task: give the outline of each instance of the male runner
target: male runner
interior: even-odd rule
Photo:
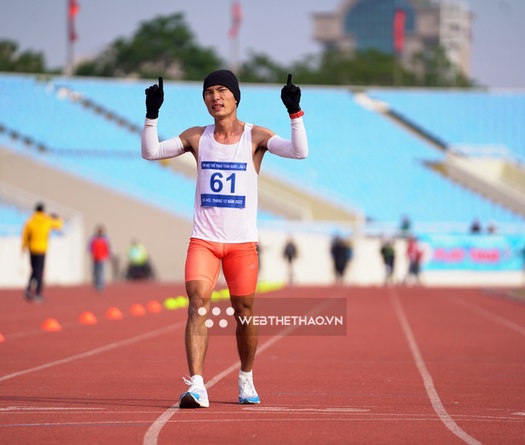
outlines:
[[[210,307],[211,296],[219,275],[221,265],[229,289],[231,302],[237,322],[236,337],[241,366],[238,380],[240,404],[258,404],[260,400],[253,383],[252,369],[258,340],[257,325],[240,323],[241,317],[252,317],[258,270],[257,245],[257,179],[265,151],[287,158],[304,159],[309,151],[300,105],[301,89],[291,83],[291,74],[281,92],[281,98],[291,118],[291,140],[285,140],[266,128],[240,121],[236,116],[241,97],[238,80],[230,70],[217,70],[206,76],[203,85],[203,99],[209,113],[214,119],[214,125],[192,127],[184,131],[177,137],[159,142],[157,128],[158,114],[164,98],[163,79],[159,77],[159,83],[146,89],[146,118],[141,141],[142,158],[149,160],[168,159],[190,151],[197,161],[197,179],[194,209],[193,228],[188,249],[185,268],[185,282],[189,303],[185,337],[186,352],[191,379],[184,379],[190,388],[180,396],[179,408],[209,407],[209,400],[203,378],[205,357],[209,336],[205,324]]]

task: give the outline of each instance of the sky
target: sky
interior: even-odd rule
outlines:
[[[183,12],[190,28],[201,46],[213,48],[223,60],[231,60],[235,52],[227,35],[231,25],[230,0],[77,0],[80,4],[80,11],[76,20],[77,41],[74,47],[75,58],[93,58],[117,38],[130,38],[138,28],[140,23],[177,12]],[[246,60],[250,52],[265,53],[277,62],[286,65],[303,59],[305,55],[319,53],[323,49],[313,38],[313,12],[332,12],[338,9],[346,0],[241,0],[243,19],[240,29],[238,53],[241,61]],[[480,85],[497,88],[525,88],[525,0],[467,0],[473,15],[471,66],[471,75]],[[67,58],[67,0],[0,0],[0,40],[8,39],[17,42],[20,51],[31,50],[44,53],[47,68],[65,67]]]

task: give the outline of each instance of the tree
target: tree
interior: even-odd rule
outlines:
[[[79,75],[114,76],[135,76],[143,78],[155,78],[161,75],[170,79],[200,80],[207,73],[220,67],[222,62],[212,49],[203,48],[198,45],[192,32],[186,23],[182,13],[176,13],[169,16],[155,18],[151,21],[142,23],[136,33],[128,40],[121,38],[116,40],[97,58],[79,65],[75,72]]]
[[[343,85],[396,85],[396,74],[410,83],[415,77],[402,67],[395,57],[373,50],[359,52],[354,55],[340,50],[328,50],[318,55],[308,55],[301,61],[294,63],[288,67],[281,66],[273,61],[265,54],[253,54],[243,66],[241,76],[243,81],[280,83],[286,78],[286,74],[290,72],[304,84]]]
[[[456,68],[449,60],[443,48],[439,46],[418,55],[414,58],[411,70],[405,67],[395,55],[384,53],[377,50],[369,50],[352,53],[336,49],[327,50],[319,54],[305,56],[302,61],[296,62],[287,67],[274,62],[269,56],[261,53],[252,53],[248,61],[243,64],[241,75],[242,81],[281,83],[286,77],[286,73],[291,72],[297,81],[306,84],[372,86],[413,86],[436,87],[472,87],[473,83]]]
[[[242,81],[258,83],[282,83],[289,72],[294,74],[294,79],[303,84],[374,86],[472,87],[474,83],[464,75],[451,63],[443,47],[435,46],[418,54],[412,59],[410,68],[403,66],[396,56],[375,50],[359,51],[355,53],[334,49],[306,56],[302,59],[287,66],[281,65],[263,53],[251,53],[238,74]],[[201,80],[208,73],[225,65],[212,48],[201,48],[185,20],[183,13],[175,13],[141,23],[135,34],[128,38],[118,38],[95,58],[84,62],[77,67],[74,74],[91,76],[156,78],[160,76],[180,80]],[[17,43],[7,40],[0,40],[0,71],[46,72],[43,54],[28,51],[18,54]]]
[[[412,62],[417,84],[426,87],[473,87],[473,82],[469,79],[454,66],[449,59],[444,48],[440,45],[436,45],[426,50],[416,54],[413,58]]]
[[[0,71],[9,72],[38,73],[45,72],[45,59],[42,53],[27,51],[18,54],[18,45],[14,41],[8,40],[0,40]]]
[[[286,68],[271,60],[269,56],[263,53],[259,53],[251,52],[247,61],[243,63],[240,76],[243,82],[264,83],[279,83],[286,78],[288,72]]]
[[[398,84],[397,77],[409,80],[410,74],[400,64],[398,60],[393,56],[376,50],[369,50],[358,52],[353,55],[337,50],[330,50],[322,53],[320,68],[323,79],[322,83],[341,85],[361,85],[365,86],[376,85],[390,86]]]

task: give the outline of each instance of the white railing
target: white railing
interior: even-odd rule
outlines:
[[[403,233],[400,227],[400,221],[366,222],[356,223],[341,221],[301,221],[297,220],[275,221],[259,221],[259,229],[281,231],[285,233],[303,232],[332,235],[338,233],[344,235],[376,237],[389,236],[387,237],[401,236]],[[445,222],[416,222],[411,224],[410,233],[418,234],[436,234],[469,233],[471,222]],[[525,222],[521,223],[501,223],[495,222],[497,233],[504,234],[520,234],[525,233]],[[482,229],[483,232],[487,232],[487,228],[490,221],[486,221]]]
[[[515,162],[521,164],[525,164],[525,159],[513,153],[504,145],[483,145],[461,144],[455,144],[448,147],[448,151],[455,155],[473,158],[489,158],[505,160],[511,162]]]

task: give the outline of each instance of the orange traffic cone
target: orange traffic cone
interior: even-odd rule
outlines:
[[[5,340],[4,336],[0,333],[0,343],[6,342],[5,341]]]
[[[57,332],[62,330],[61,326],[57,320],[53,318],[47,318],[44,322],[42,326],[43,331],[53,332]]]
[[[119,320],[123,318],[123,314],[122,314],[121,310],[115,307],[112,307],[108,309],[106,313],[106,317],[111,320]]]
[[[153,300],[148,302],[146,307],[148,311],[152,312],[153,313],[160,313],[162,310],[162,305],[157,301]]]
[[[130,313],[135,316],[141,316],[145,315],[146,311],[144,307],[140,304],[133,304],[130,309]]]
[[[94,314],[92,312],[86,311],[81,314],[79,318],[80,323],[86,325],[93,325],[98,323],[98,321]]]

